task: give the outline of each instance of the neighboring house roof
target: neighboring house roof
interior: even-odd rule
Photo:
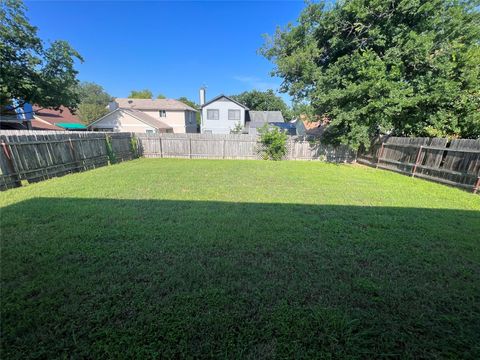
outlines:
[[[324,131],[326,126],[329,124],[330,120],[327,116],[322,117],[318,115],[315,116],[316,121],[310,121],[309,117],[307,115],[303,114],[302,114],[298,120],[298,121],[302,122],[303,126],[305,129],[305,134],[308,135],[313,135],[318,136],[322,135]]]
[[[250,122],[250,128],[258,128],[264,126],[265,123],[283,123],[284,119],[281,111],[254,111],[250,110],[248,113],[248,117]]]
[[[279,122],[271,122],[270,125],[274,126],[286,131],[288,134],[292,135],[296,135],[296,127],[295,125],[291,123]]]
[[[99,122],[108,116],[116,112],[122,112],[130,115],[140,121],[154,128],[159,129],[172,129],[172,127],[157,119],[156,119],[149,115],[141,111],[134,109],[117,108],[90,124],[89,127]]]
[[[33,105],[34,118],[32,121],[32,125],[35,129],[56,130],[74,129],[79,130],[86,129],[86,126],[82,123],[80,119],[67,108],[62,106],[57,110],[52,109],[42,108],[37,105]]]
[[[202,105],[202,108],[212,103],[221,99],[221,98],[225,98],[225,99],[230,101],[242,107],[246,110],[249,110],[248,107],[233,99],[229,97],[222,94],[214,98]]]
[[[144,112],[134,109],[123,109],[121,110],[133,116],[146,124],[158,129],[172,129],[172,127],[157,119],[156,119],[149,115],[144,113]]]
[[[187,110],[196,112],[199,111],[177,100],[173,99],[142,99],[120,98],[115,98],[113,102],[116,102],[120,108],[132,109],[143,110],[160,110],[183,111]]]
[[[50,123],[39,118],[33,118],[35,119],[31,120],[32,129],[35,130],[48,130],[63,131],[64,129],[58,126],[51,124]]]

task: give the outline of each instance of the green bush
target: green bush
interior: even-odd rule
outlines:
[[[111,137],[108,135],[106,135],[106,145],[107,153],[109,160],[110,164],[115,164],[116,162],[116,158],[111,141]]]
[[[286,133],[282,131],[276,127],[270,127],[266,123],[260,130],[260,140],[263,146],[263,158],[266,160],[272,160],[276,161],[281,160],[287,151],[286,143],[287,137]]]

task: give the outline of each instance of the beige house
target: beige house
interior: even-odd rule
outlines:
[[[197,133],[196,114],[197,110],[179,101],[172,99],[139,99],[117,98],[109,104],[109,113],[89,125],[90,130],[99,131],[132,132],[149,133],[164,132],[179,133]]]

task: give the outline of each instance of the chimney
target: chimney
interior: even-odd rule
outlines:
[[[118,107],[118,103],[114,100],[112,100],[112,102],[111,100],[107,106],[109,111],[112,111],[117,109]]]
[[[200,101],[200,106],[203,106],[205,104],[206,88],[203,86],[202,86],[199,91]]]

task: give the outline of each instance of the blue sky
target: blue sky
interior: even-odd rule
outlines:
[[[39,28],[39,36],[46,41],[60,39],[68,41],[84,58],[84,63],[77,66],[80,80],[96,82],[101,85],[113,96],[126,97],[131,89],[151,89],[155,95],[162,93],[171,98],[186,96],[198,103],[198,89],[203,84],[207,84],[207,100],[221,93],[234,94],[253,89],[264,90],[268,88],[278,89],[282,80],[269,75],[274,65],[256,52],[263,43],[262,33],[273,34],[277,25],[283,26],[296,19],[305,5],[303,1],[229,2],[182,2],[138,1],[134,2],[38,1],[26,1],[30,22]]]

